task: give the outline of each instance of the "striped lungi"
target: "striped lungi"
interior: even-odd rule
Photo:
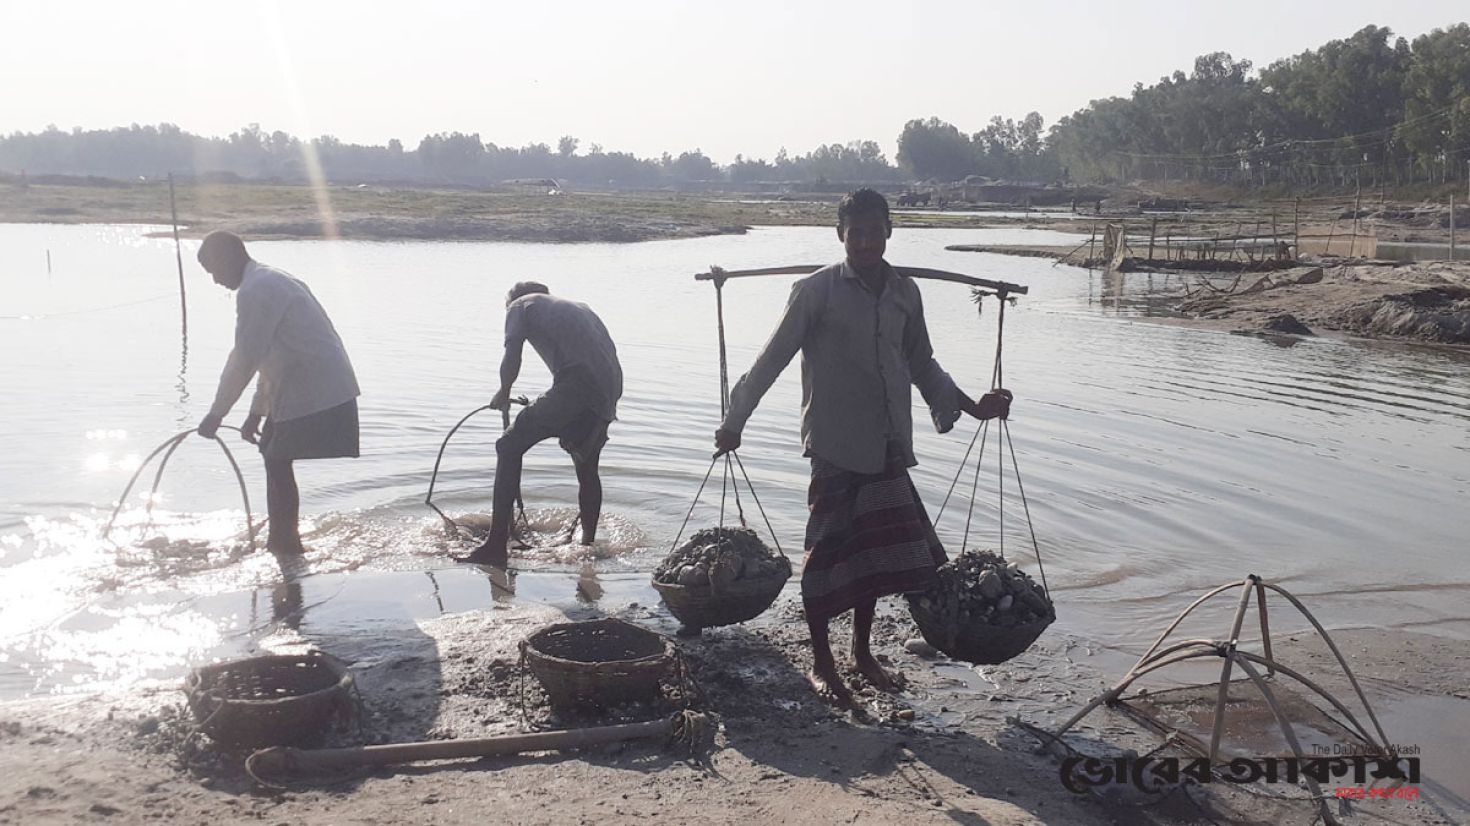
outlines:
[[[881,596],[925,590],[931,583],[938,565],[943,564],[947,558],[898,452],[890,449],[883,472],[863,474],[841,469],[818,457],[812,456],[812,477],[809,490],[809,511],[801,585],[804,606],[809,619],[828,619]]]

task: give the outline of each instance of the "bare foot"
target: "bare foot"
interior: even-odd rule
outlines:
[[[895,693],[900,690],[902,680],[891,675],[878,663],[871,653],[860,655],[854,655],[856,669],[876,688],[887,693]]]
[[[474,564],[484,564],[502,568],[506,567],[508,563],[508,551],[504,543],[492,543],[487,541],[472,552],[466,555],[454,556],[455,561]]]
[[[825,700],[839,708],[847,709],[852,707],[854,703],[852,695],[833,665],[816,665],[808,675],[808,681],[815,692]]]

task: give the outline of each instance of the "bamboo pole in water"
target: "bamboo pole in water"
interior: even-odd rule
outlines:
[[[1455,196],[1451,194],[1449,200],[1449,206],[1450,210],[1449,219],[1449,231],[1450,261],[1456,260],[1456,233],[1455,210]]]
[[[1353,214],[1352,236],[1350,243],[1348,257],[1351,258],[1355,250],[1355,245],[1359,227],[1359,214],[1361,210],[1361,177],[1359,172],[1357,178],[1357,189],[1355,199]]]
[[[168,176],[173,237],[175,242],[181,309],[181,322],[183,335],[187,337],[187,309],[184,272],[182,262],[181,244],[179,235],[174,182],[174,175],[170,172]]]
[[[1293,219],[1294,223],[1293,258],[1300,258],[1300,252],[1299,243],[1300,235],[1299,231],[1300,227],[1299,217],[1301,200],[1299,196],[1295,199]]]

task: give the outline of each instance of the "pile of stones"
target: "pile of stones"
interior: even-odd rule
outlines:
[[[966,551],[940,567],[935,582],[927,591],[909,598],[911,610],[921,623],[944,628],[966,628],[978,625],[1008,627],[1021,626],[1054,618],[1054,610],[1043,589],[1014,563],[988,551]]]
[[[767,546],[752,529],[743,527],[714,527],[695,532],[688,540],[673,551],[654,571],[654,579],[660,583],[690,587],[725,588],[741,580],[789,576],[791,572],[790,560]]]

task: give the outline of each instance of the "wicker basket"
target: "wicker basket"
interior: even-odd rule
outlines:
[[[995,625],[978,622],[962,625],[943,622],[937,616],[921,609],[916,598],[912,596],[908,600],[911,614],[924,640],[953,659],[984,665],[1000,664],[1024,652],[1055,619],[1055,608],[1048,602],[1048,613],[1030,622],[1011,626]]]
[[[185,683],[186,699],[202,730],[221,745],[234,748],[257,748],[274,745],[299,745],[317,742],[335,722],[349,718],[354,711],[354,680],[343,662],[320,651],[301,655],[267,655],[205,666],[191,672]]]
[[[557,624],[538,631],[521,642],[521,649],[526,665],[542,685],[553,705],[564,707],[591,706],[601,708],[627,702],[650,700],[658,696],[662,679],[671,674],[675,655],[674,645],[661,635],[616,618]]]
[[[731,584],[718,589],[707,586],[686,586],[660,582],[655,578],[652,583],[673,615],[683,623],[686,629],[694,631],[706,627],[715,627],[739,623],[755,618],[771,606],[792,574],[788,561],[777,574],[736,580]]]

